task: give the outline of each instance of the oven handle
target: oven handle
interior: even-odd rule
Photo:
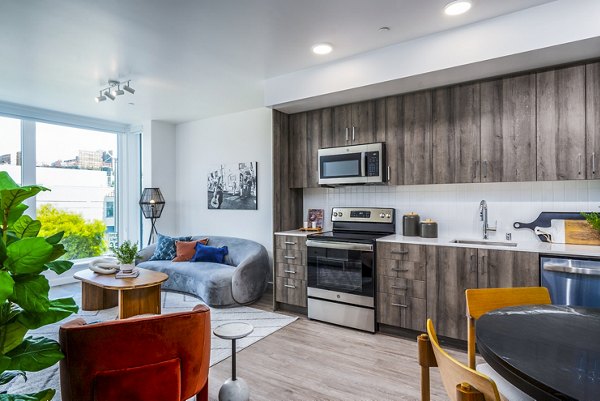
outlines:
[[[373,252],[373,244],[364,244],[352,243],[324,241],[306,240],[306,247],[325,248],[332,249],[351,250],[367,252]]]
[[[543,264],[543,270],[547,271],[560,272],[577,274],[586,275],[600,276],[600,269],[578,268],[579,267],[568,266],[553,264]]]

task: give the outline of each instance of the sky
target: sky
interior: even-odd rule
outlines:
[[[108,133],[55,125],[40,123],[36,123],[36,144],[37,152],[36,156],[38,165],[44,163],[49,164],[57,160],[66,160],[75,158],[78,154],[78,150],[113,150],[113,155],[116,155],[117,141],[117,135]],[[20,150],[20,120],[16,119],[0,117],[0,155],[8,153],[15,153]]]

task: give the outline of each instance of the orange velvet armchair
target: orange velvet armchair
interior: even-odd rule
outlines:
[[[59,335],[61,347],[65,357],[60,363],[61,392],[63,401],[184,401],[196,395],[198,401],[208,400],[208,374],[210,358],[210,309],[203,305],[197,305],[192,312],[177,313],[148,317],[143,317],[86,325],[83,319],[76,319],[61,326]]]

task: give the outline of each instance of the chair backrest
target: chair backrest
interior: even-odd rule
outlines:
[[[461,401],[467,399],[476,399],[488,401],[500,401],[501,399],[495,382],[487,376],[476,371],[464,365],[452,357],[440,347],[432,321],[428,318],[427,325],[428,338],[432,348],[436,363],[439,369],[444,387],[451,401]],[[471,396],[463,397],[464,392]]]
[[[465,290],[467,314],[468,336],[468,366],[473,369],[475,368],[475,350],[476,346],[475,335],[475,321],[484,314],[492,310],[513,306],[541,304],[550,304],[551,300],[547,288],[543,287],[515,287],[513,288],[491,288],[469,289]]]
[[[59,333],[60,344],[65,357],[60,363],[61,392],[63,401],[93,401],[97,400],[128,401],[139,400],[184,401],[201,392],[207,394],[210,357],[210,308],[199,304],[194,311],[113,321],[87,325],[80,318],[61,326]]]

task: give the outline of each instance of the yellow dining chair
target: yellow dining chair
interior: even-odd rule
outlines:
[[[423,334],[418,337],[418,349],[419,363],[421,367],[421,389],[422,401],[430,401],[430,393],[429,368],[438,366],[444,387],[451,401],[502,401],[495,382],[487,376],[468,367],[452,357],[440,347],[432,321],[428,318],[427,323],[427,334]]]

